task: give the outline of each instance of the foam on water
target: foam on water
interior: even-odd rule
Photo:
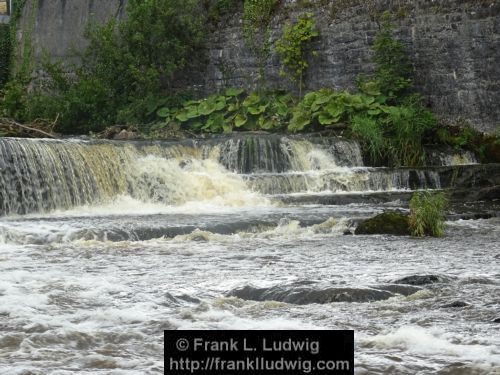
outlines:
[[[450,341],[446,334],[436,329],[428,329],[417,326],[403,326],[394,331],[367,339],[365,339],[363,345],[369,346],[381,349],[395,349],[406,350],[416,354],[431,355],[435,356],[438,355],[456,357],[465,360],[487,364],[494,366],[500,366],[500,349],[494,346],[473,344],[468,344],[464,341],[466,337],[461,338],[462,343],[455,343]],[[456,335],[451,339],[458,341]]]

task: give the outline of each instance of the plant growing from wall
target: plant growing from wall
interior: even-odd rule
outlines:
[[[443,193],[423,192],[415,192],[410,201],[410,210],[409,223],[411,234],[417,237],[427,236],[442,237],[445,233],[444,229],[445,211],[448,205],[448,199]]]
[[[310,42],[319,36],[319,32],[317,29],[312,13],[307,13],[300,16],[298,20],[294,25],[289,23],[284,26],[282,38],[276,42],[276,50],[280,56],[282,61],[283,67],[281,71],[282,75],[290,77],[292,81],[297,82],[299,89],[299,95],[301,98],[304,83],[303,78],[305,72],[309,66],[307,58],[309,50],[308,47]]]
[[[256,56],[258,69],[258,86],[260,90],[264,87],[265,74],[265,67],[271,51],[271,29],[270,24],[272,20],[273,13],[278,4],[279,0],[245,0],[243,12],[243,32],[247,45]]]
[[[371,77],[360,75],[357,82],[360,90],[371,95],[383,95],[390,104],[397,103],[411,91],[412,85],[411,75],[412,73],[412,65],[406,53],[404,45],[398,40],[393,37],[393,29],[389,20],[390,15],[386,13],[383,16],[383,21],[381,29],[375,39],[373,46],[374,55],[373,60],[375,64],[375,74]]]

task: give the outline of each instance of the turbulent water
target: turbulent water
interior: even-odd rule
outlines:
[[[407,209],[399,199],[409,190],[448,187],[447,168],[392,169],[364,167],[358,144],[340,139],[287,138],[276,136],[244,136],[178,143],[152,142],[118,144],[109,142],[0,140],[0,317],[0,374],[163,374],[163,329],[354,329],[356,374],[500,374],[500,336],[494,319],[500,316],[500,220],[496,218],[447,222],[447,234],[443,239],[349,235],[359,220],[387,209]],[[390,199],[369,199],[386,193]]]

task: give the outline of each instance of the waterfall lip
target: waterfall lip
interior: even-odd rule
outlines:
[[[456,188],[457,180],[464,181],[464,188],[489,185],[500,185],[495,174],[500,170],[500,164],[380,168],[348,165],[334,153],[345,152],[355,165],[359,144],[339,137],[324,138],[306,135],[242,133],[235,135],[219,135],[202,139],[166,140],[111,141],[74,138],[56,140],[8,138],[0,140],[0,214],[4,215],[67,210],[73,207],[95,206],[110,202],[121,195],[129,195],[145,204],[156,203],[166,206],[181,206],[189,201],[216,206],[256,206],[270,204],[267,197],[276,197],[283,203],[289,198],[336,195],[341,196],[368,195],[378,192],[400,192],[447,188]],[[483,193],[493,195],[495,190]],[[354,148],[345,144],[357,144]],[[155,207],[153,211],[163,212]]]

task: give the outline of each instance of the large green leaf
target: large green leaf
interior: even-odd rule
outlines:
[[[240,109],[240,105],[239,102],[234,102],[236,103],[232,103],[228,105],[227,110],[228,112],[232,112],[237,111]]]
[[[216,133],[221,131],[226,122],[222,114],[217,113],[209,117],[207,121],[207,124],[211,132],[212,132]]]
[[[267,108],[267,103],[266,105],[252,106],[248,107],[248,112],[253,115],[257,115],[261,114],[265,112]]]
[[[258,124],[259,122],[259,127],[264,130],[271,130],[275,128],[276,126],[276,121],[272,119],[261,116],[259,119]]]
[[[340,121],[340,116],[336,117],[333,117],[326,113],[325,113],[318,115],[318,122],[322,125],[330,125],[336,123]]]
[[[186,116],[189,120],[190,119],[196,118],[200,116],[197,106],[191,106],[186,108]]]
[[[332,94],[329,92],[321,92],[321,93],[317,95],[314,101],[311,106],[311,110],[314,112],[321,108],[324,104],[329,102],[332,98]]]
[[[157,112],[157,116],[163,118],[171,117],[170,116],[170,109],[166,107],[162,107],[164,108],[160,108]]]
[[[243,115],[239,114],[235,116],[234,121],[235,126],[239,128],[240,127],[244,125],[247,121],[247,117]]]
[[[364,82],[361,88],[362,91],[367,94],[371,96],[376,97],[380,95],[381,94],[378,82],[377,82],[374,81]]]
[[[208,99],[201,102],[198,107],[198,112],[202,115],[208,115],[212,113],[216,110],[217,106],[216,101],[212,99]]]
[[[187,111],[185,110],[181,110],[183,111],[178,112],[175,117],[178,120],[182,122],[185,122],[189,120],[189,117],[187,115]]]
[[[329,117],[341,117],[343,114],[345,110],[345,108],[339,103],[329,103],[325,108],[326,112],[331,116]]]
[[[253,92],[243,101],[243,106],[248,107],[253,106],[258,103],[259,103],[261,99],[259,95],[257,93]]]
[[[233,126],[229,123],[225,122],[222,126],[223,132],[226,133],[231,133],[233,129]]]
[[[290,122],[289,127],[288,125],[288,130],[295,132],[303,130],[305,127],[311,123],[311,118],[302,114],[297,114],[299,115],[294,115],[294,116]]]
[[[244,91],[244,89],[232,88],[228,88],[225,93],[227,97],[228,96],[231,97],[235,97],[241,95]]]

